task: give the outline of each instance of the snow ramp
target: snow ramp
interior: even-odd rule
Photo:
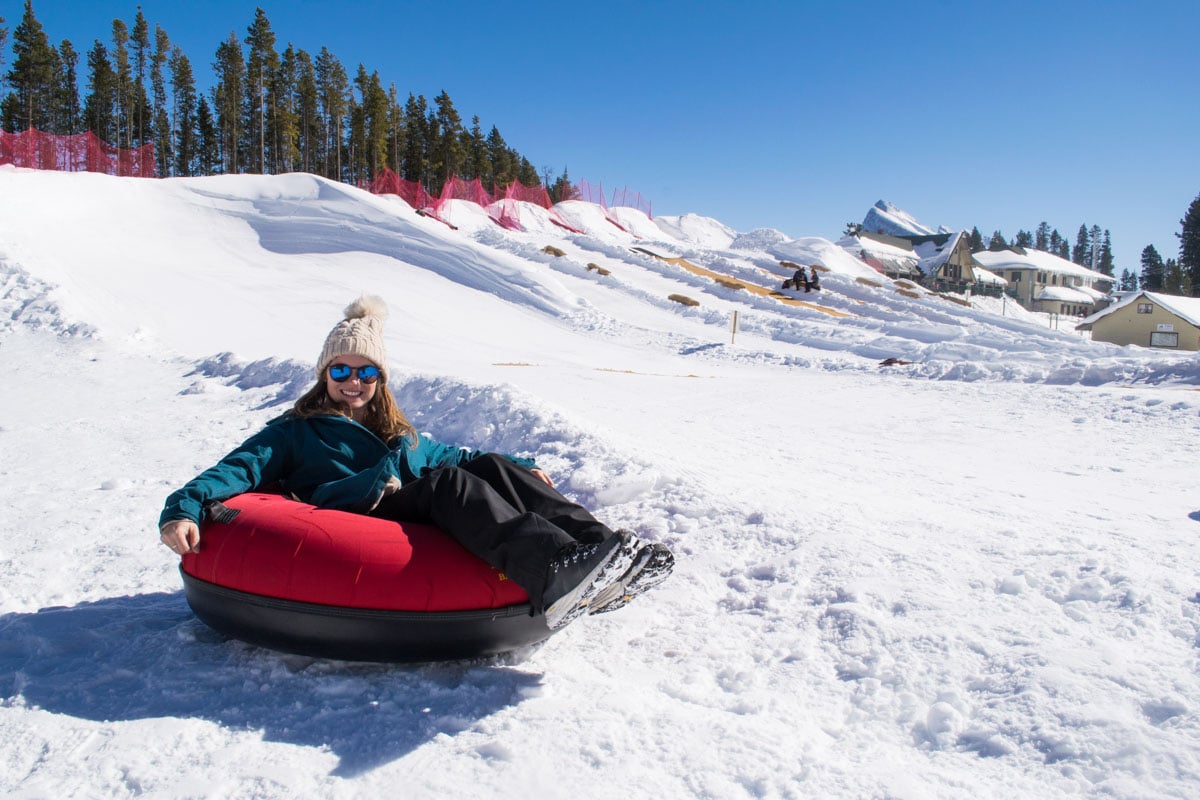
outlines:
[[[807,308],[837,318],[848,318],[854,316],[840,310],[798,299],[771,288],[719,273],[694,264],[680,257],[671,257],[662,255],[641,247],[634,247],[633,250],[682,268],[693,274],[709,278],[724,286],[743,289],[754,295],[772,298],[786,305]]]

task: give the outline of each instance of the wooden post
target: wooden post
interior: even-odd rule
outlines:
[[[738,310],[734,309],[732,317],[731,332],[731,344],[733,344],[735,340],[738,324]]]

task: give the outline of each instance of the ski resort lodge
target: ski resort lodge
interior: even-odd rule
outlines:
[[[1200,350],[1200,298],[1184,297],[1140,291],[1130,294],[1118,302],[1086,318],[1076,326],[1076,330],[1091,330],[1093,340],[1123,345],[1138,345],[1146,347],[1196,351]]]

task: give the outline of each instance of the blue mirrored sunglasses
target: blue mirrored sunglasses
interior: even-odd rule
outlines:
[[[359,380],[363,383],[369,384],[377,381],[381,374],[379,368],[373,365],[366,365],[355,368],[345,364],[331,364],[328,368],[329,378],[338,383],[347,381],[355,372]]]

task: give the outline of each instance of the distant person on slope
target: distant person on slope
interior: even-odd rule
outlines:
[[[816,265],[811,265],[810,268],[811,277],[806,284],[806,291],[819,291],[821,290],[818,270]]]
[[[623,606],[633,597],[667,578],[675,558],[663,544],[643,543],[629,531],[613,531],[555,490],[553,480],[530,459],[447,446],[418,433],[399,408],[387,384],[387,359],[382,332],[387,309],[380,297],[361,297],[345,309],[345,317],[328,335],[317,362],[317,381],[286,414],[273,420],[214,465],[168,497],[159,520],[161,541],[175,553],[198,552],[201,545],[200,523],[207,503],[275,484],[291,497],[314,505],[402,521],[428,522],[436,525],[484,561],[505,573],[528,593],[534,613],[544,612],[550,629],[561,627],[586,612],[601,613]]]
[[[795,290],[799,291],[802,286],[808,291],[808,281],[805,270],[802,268],[797,269],[792,278],[792,285]]]

